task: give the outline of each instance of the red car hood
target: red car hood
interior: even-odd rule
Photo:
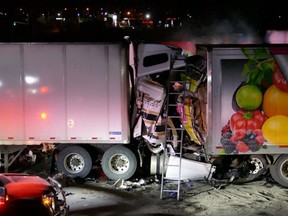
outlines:
[[[6,185],[7,192],[9,196],[10,197],[14,199],[31,198],[41,198],[42,195],[46,194],[45,191],[47,191],[49,188],[49,184],[46,184],[34,182],[18,182],[16,183],[10,183]]]

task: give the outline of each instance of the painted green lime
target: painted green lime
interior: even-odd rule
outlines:
[[[236,93],[236,101],[238,105],[241,109],[248,110],[254,110],[260,107],[261,103],[262,103],[263,95],[261,91],[257,86],[247,84],[249,85],[245,85],[238,89],[238,90]]]

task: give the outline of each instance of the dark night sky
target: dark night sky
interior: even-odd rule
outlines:
[[[82,0],[0,0],[0,10],[10,10],[18,7],[22,7],[33,12],[35,17],[44,10],[68,7],[74,8],[87,7],[95,8],[102,7],[110,9],[126,9],[133,9],[150,10],[153,14],[158,16],[167,15],[166,13],[169,12],[169,14],[187,18],[188,12],[192,17],[192,24],[190,19],[188,25],[195,27],[193,30],[204,34],[205,33],[213,34],[215,29],[218,32],[230,30],[235,32],[240,31],[246,31],[247,28],[257,31],[264,29],[274,28],[276,26],[280,26],[279,29],[288,29],[288,7],[284,6],[285,1],[281,0],[274,0],[269,2],[257,0],[164,0]],[[278,18],[280,16],[286,17],[286,21],[281,23]]]
[[[286,16],[288,21],[288,7],[284,6],[285,1],[281,0],[274,0],[269,2],[257,0],[177,0],[102,0],[0,0],[0,9],[9,10],[14,9],[20,6],[31,11],[36,11],[42,13],[43,10],[50,9],[56,9],[66,7],[104,7],[109,9],[124,8],[133,8],[145,10],[150,10],[154,15],[161,16],[167,13],[181,17],[186,16],[188,13],[193,16],[193,19],[203,21],[204,24],[208,24],[218,19],[240,19],[258,25],[258,23],[265,24],[270,22],[273,23],[272,18],[280,16],[278,15]]]
[[[284,5],[284,1],[278,0],[274,0],[270,2],[255,0],[181,0],[107,0],[0,0],[0,8],[14,8],[17,6],[39,8],[45,8],[70,7],[68,6],[75,7],[87,6],[91,7],[95,6],[99,6],[115,8],[120,7],[124,8],[128,7],[133,8],[139,8],[144,9],[149,8],[152,10],[157,10],[158,12],[171,10],[180,14],[189,12],[199,15],[197,16],[205,15],[205,16],[217,14],[224,16],[228,16],[232,13],[250,14],[256,17],[266,15],[279,13],[283,14],[287,14],[288,10]]]
[[[270,13],[272,9],[273,10],[277,10],[275,8],[282,9],[287,7],[281,7],[285,4],[280,0],[275,0],[270,3],[265,2],[267,1],[253,0],[242,0],[238,1],[234,0],[164,0],[166,1],[160,0],[1,0],[0,3],[1,6],[8,6],[12,7],[16,5],[29,5],[46,6],[55,7],[63,5],[69,5],[73,6],[88,5],[93,6],[93,5],[117,7],[145,7],[150,6],[159,9],[165,8],[166,9],[185,10],[204,11],[210,8],[214,10],[224,11],[228,9],[237,9],[245,11],[254,11],[256,15],[258,13],[262,10],[270,9]]]

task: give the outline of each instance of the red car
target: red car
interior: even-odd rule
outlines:
[[[0,215],[14,216],[18,215],[53,216],[67,216],[69,212],[69,207],[66,202],[65,194],[63,190],[61,185],[55,180],[49,177],[47,180],[42,178],[38,176],[26,174],[12,173],[0,173]]]

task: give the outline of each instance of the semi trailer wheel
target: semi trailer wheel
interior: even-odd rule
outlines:
[[[134,153],[129,149],[128,148],[121,145],[115,145],[106,150],[104,154],[103,155],[101,165],[102,165],[102,169],[105,174],[108,178],[112,180],[116,180],[121,179],[126,180],[132,177],[136,171],[137,167],[137,159]]]
[[[262,175],[267,171],[267,162],[264,156],[260,155],[252,155],[251,154],[249,163],[252,165],[254,169],[244,178],[240,178],[235,180],[235,183],[243,183],[250,182],[257,179],[258,178]]]
[[[86,149],[82,147],[78,146],[69,146],[60,151],[58,157],[56,161],[57,167],[59,172],[64,174],[73,178],[76,177],[85,178],[90,172],[92,168],[92,159],[90,155]]]
[[[274,164],[270,166],[270,173],[273,179],[281,185],[285,187],[288,187],[288,155],[281,155],[279,157]]]

